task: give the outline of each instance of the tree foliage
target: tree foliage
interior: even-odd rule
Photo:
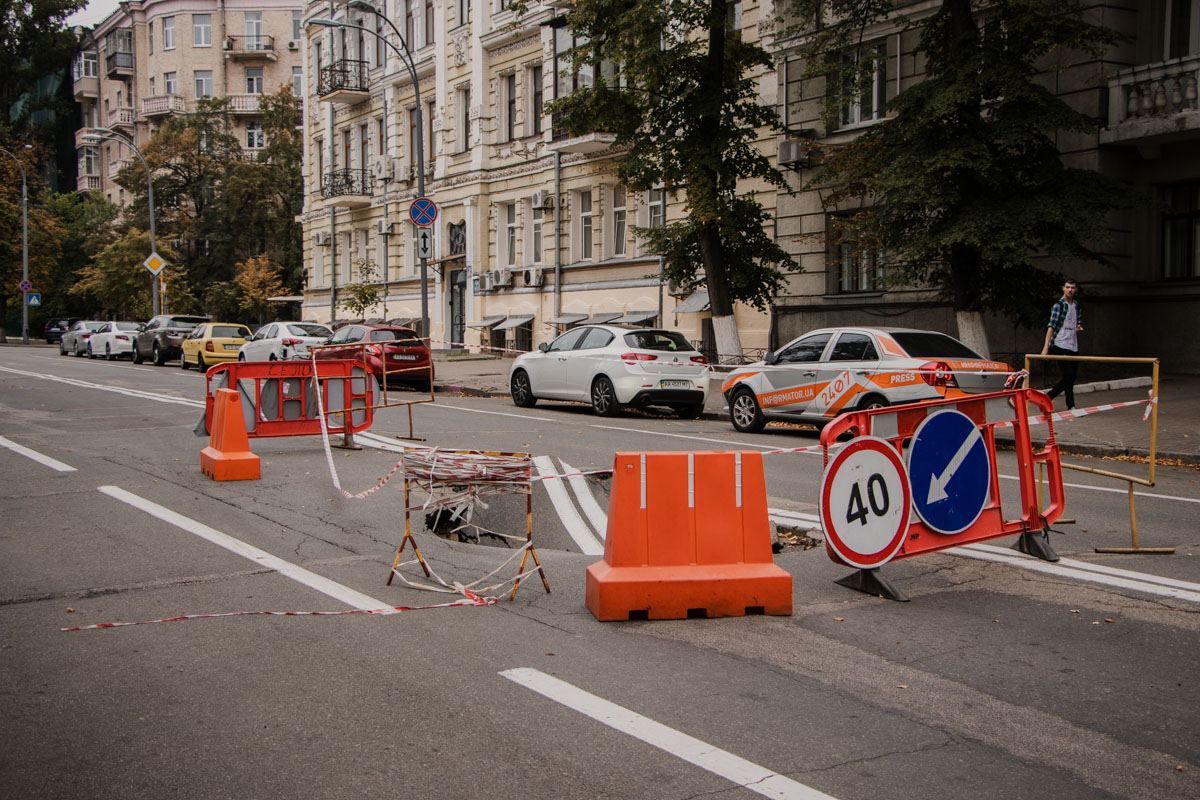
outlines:
[[[339,289],[339,306],[348,311],[355,317],[360,319],[365,317],[368,310],[378,304],[381,298],[381,287],[378,281],[379,269],[373,260],[358,258],[351,262],[359,281],[344,286]]]
[[[38,82],[48,75],[62,72],[70,63],[74,55],[77,39],[73,32],[65,28],[65,20],[76,11],[86,6],[86,0],[0,0],[0,74],[5,78],[0,83],[0,133],[9,127],[27,134],[30,126],[30,117],[34,112],[50,108],[57,103],[57,98],[34,91]]]
[[[261,323],[265,322],[272,306],[269,298],[279,296],[285,288],[280,276],[280,270],[267,256],[261,255],[244,260],[237,265],[234,283],[238,291],[240,308]]]
[[[1058,278],[1036,267],[1038,256],[1103,262],[1095,247],[1105,238],[1105,213],[1124,204],[1123,187],[1097,172],[1064,165],[1056,140],[1057,134],[1093,132],[1097,122],[1056,96],[1041,77],[1062,54],[1098,54],[1115,40],[1114,32],[1090,23],[1077,0],[1012,0],[983,3],[966,0],[944,0],[929,19],[919,21],[920,47],[927,59],[925,79],[905,89],[888,105],[889,117],[848,144],[828,149],[818,181],[827,209],[860,208],[843,220],[841,235],[876,253],[893,281],[930,287],[961,312],[999,312],[1023,322],[1040,316]],[[862,52],[863,29],[889,16],[894,3],[881,0],[794,0],[801,27],[813,33],[805,49],[809,74],[831,76],[826,98],[832,110],[856,84],[838,72],[846,53]]]
[[[151,315],[151,275],[142,264],[149,250],[149,238],[147,232],[130,229],[96,253],[93,261],[79,271],[79,281],[70,289],[71,293],[86,298],[96,311],[96,316],[120,319],[144,319]],[[165,278],[168,287],[167,306],[179,314],[191,310],[185,283],[177,267],[172,266],[177,254],[159,244],[159,252],[168,262]]]
[[[714,316],[729,316],[738,300],[763,309],[780,289],[786,273],[800,268],[763,228],[767,218],[755,197],[743,193],[742,183],[750,178],[787,191],[785,178],[754,145],[762,133],[783,131],[775,109],[759,102],[755,79],[774,64],[768,52],[727,27],[726,0],[577,0],[566,19],[576,39],[573,66],[594,78],[551,105],[559,124],[573,136],[598,131],[612,132],[623,155],[612,162],[618,179],[635,191],[661,186],[670,192],[686,192],[687,219],[654,231],[638,230],[648,238],[650,250],[663,256],[667,275],[682,285],[707,284]]]
[[[9,311],[19,316],[23,297],[17,288],[22,274],[22,253],[21,170],[12,157],[0,153],[0,341],[4,341]],[[28,180],[28,263],[30,280],[38,290],[44,287],[61,255],[63,229],[59,220],[39,203],[41,181],[33,162],[32,153],[21,148],[8,147],[15,157],[22,158]]]

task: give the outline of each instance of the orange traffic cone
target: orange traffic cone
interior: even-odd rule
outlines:
[[[260,458],[250,450],[238,392],[230,389],[218,389],[215,398],[212,431],[210,437],[210,445],[202,450],[200,455],[201,471],[215,481],[258,480],[261,476]]]
[[[616,453],[604,558],[586,570],[585,604],[598,620],[659,619],[738,616],[749,614],[791,615],[792,611],[792,576],[773,563],[762,456],[752,452],[697,452],[693,453]]]

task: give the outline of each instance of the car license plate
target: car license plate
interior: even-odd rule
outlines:
[[[224,349],[228,351],[236,351],[240,349],[240,345],[232,344],[225,344]]]
[[[414,355],[406,354],[393,354],[392,357],[394,360],[398,360],[413,361],[417,360],[418,356]]]
[[[691,382],[686,380],[662,380],[660,383],[661,388],[681,388],[685,389],[693,387],[692,386]]]

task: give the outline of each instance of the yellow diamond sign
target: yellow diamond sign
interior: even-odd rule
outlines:
[[[156,252],[152,252],[148,258],[143,262],[143,266],[153,274],[157,276],[162,270],[166,266],[166,262]]]

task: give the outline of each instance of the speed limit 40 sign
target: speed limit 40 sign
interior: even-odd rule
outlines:
[[[887,440],[863,435],[846,443],[832,458],[825,471],[822,482],[819,509],[827,544],[842,562],[860,569],[872,569],[887,563],[901,548],[908,530],[911,508],[910,486],[902,459]]]

